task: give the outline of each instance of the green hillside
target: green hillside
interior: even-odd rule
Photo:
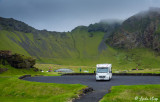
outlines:
[[[37,30],[33,28],[22,22],[12,19],[0,18],[0,50],[10,50],[14,53],[18,53],[23,54],[27,56],[33,56],[37,58],[37,63],[50,63],[54,64],[73,65],[79,65],[94,66],[98,63],[112,63],[116,69],[120,69],[137,68],[135,67],[144,68],[159,68],[160,64],[159,65],[160,58],[159,53],[148,46],[134,47],[137,43],[132,41],[132,39],[139,39],[141,29],[136,28],[134,21],[138,22],[146,20],[141,17],[140,21],[135,21],[134,16],[121,23],[123,24],[117,23],[109,24],[106,22],[101,22],[89,25],[90,26],[79,26],[74,29],[70,32],[54,32],[43,30]],[[144,45],[145,38],[143,38],[142,41],[136,40],[133,41],[139,41],[138,44]],[[159,34],[159,30],[157,26],[156,34],[155,32],[151,37],[145,39],[152,38],[154,35]],[[128,30],[134,26],[134,31],[139,31],[139,33],[133,32],[132,30]],[[138,34],[137,36],[132,38],[133,34]],[[147,24],[142,22],[140,26]],[[144,32],[142,37],[146,37]],[[153,43],[148,40],[148,44]],[[147,36],[150,33],[146,33]],[[107,44],[105,42],[107,38]],[[152,42],[156,43],[156,40]],[[128,21],[133,21],[131,23]],[[147,30],[142,30],[147,32]],[[156,39],[157,36],[155,36],[155,40]],[[150,23],[146,23],[148,24],[150,25]]]
[[[33,56],[37,58],[37,62],[40,63],[52,63],[56,64],[75,65],[95,65],[95,64],[99,59],[102,51],[106,50],[106,45],[104,41],[105,37],[110,35],[113,30],[119,26],[119,23],[107,24],[106,22],[102,22],[94,24],[89,25],[88,27],[86,26],[79,26],[74,29],[70,32],[54,32],[43,30],[37,30],[20,21],[19,21],[12,19],[0,18],[0,42],[1,40],[0,47],[1,45],[0,50],[10,50],[14,53],[18,53],[23,54],[29,56]]]
[[[0,30],[0,50],[10,50],[15,53],[18,53],[23,54],[29,56],[35,56],[38,60],[40,62],[52,63],[56,63],[63,64],[63,61],[66,65],[68,62],[68,61],[77,60],[78,62],[82,59],[91,59],[97,57],[99,53],[98,52],[98,47],[103,38],[103,37],[105,33],[103,32],[97,32],[89,33],[86,28],[83,30],[79,28],[78,28],[74,30],[74,31],[66,33],[61,33],[47,32],[35,34],[29,33],[25,33],[17,31],[12,31]],[[93,34],[92,35],[92,36],[89,35]],[[66,63],[65,61],[66,59]]]
[[[27,55],[29,56],[29,53],[21,46],[14,41],[10,39],[12,38],[9,37],[14,36],[16,38],[17,37],[16,41],[17,40],[18,41],[20,41],[20,40],[15,33],[3,30],[0,30],[0,50],[10,50],[14,53],[17,53]]]

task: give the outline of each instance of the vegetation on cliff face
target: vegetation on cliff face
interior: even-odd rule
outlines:
[[[118,22],[109,23],[101,21],[101,22],[93,24],[90,24],[88,27],[88,32],[92,32],[99,31],[104,32],[113,31],[120,26],[120,22],[116,21]]]
[[[125,48],[129,49],[138,48],[150,48],[154,50],[159,52],[160,50],[160,30],[159,32],[160,26],[160,9],[158,8],[152,8],[148,11],[142,12],[135,15],[129,18],[125,21],[122,24],[117,31],[114,32],[111,37],[107,41],[110,45],[119,48]]]

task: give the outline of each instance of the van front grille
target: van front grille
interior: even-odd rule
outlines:
[[[99,78],[105,78],[105,76],[99,76]]]

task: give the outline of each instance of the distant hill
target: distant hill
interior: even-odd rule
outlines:
[[[23,22],[15,20],[16,19],[10,18],[4,18],[0,17],[0,30],[4,29],[2,30],[13,31],[18,31],[26,33],[30,33],[33,32],[31,33],[38,31],[32,27],[31,27]]]

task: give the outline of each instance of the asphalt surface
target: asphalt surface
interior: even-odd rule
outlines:
[[[83,75],[85,76],[79,75],[75,75],[77,76],[50,76],[32,77],[28,77],[24,79],[24,80],[40,82],[51,83],[55,83],[72,84],[81,84],[86,85],[93,88],[94,90],[94,91],[83,96],[79,99],[77,99],[73,102],[98,102],[108,91],[112,86],[125,85],[136,85],[153,84],[160,84],[160,76],[113,76],[111,80],[109,81],[96,81],[94,75]]]

